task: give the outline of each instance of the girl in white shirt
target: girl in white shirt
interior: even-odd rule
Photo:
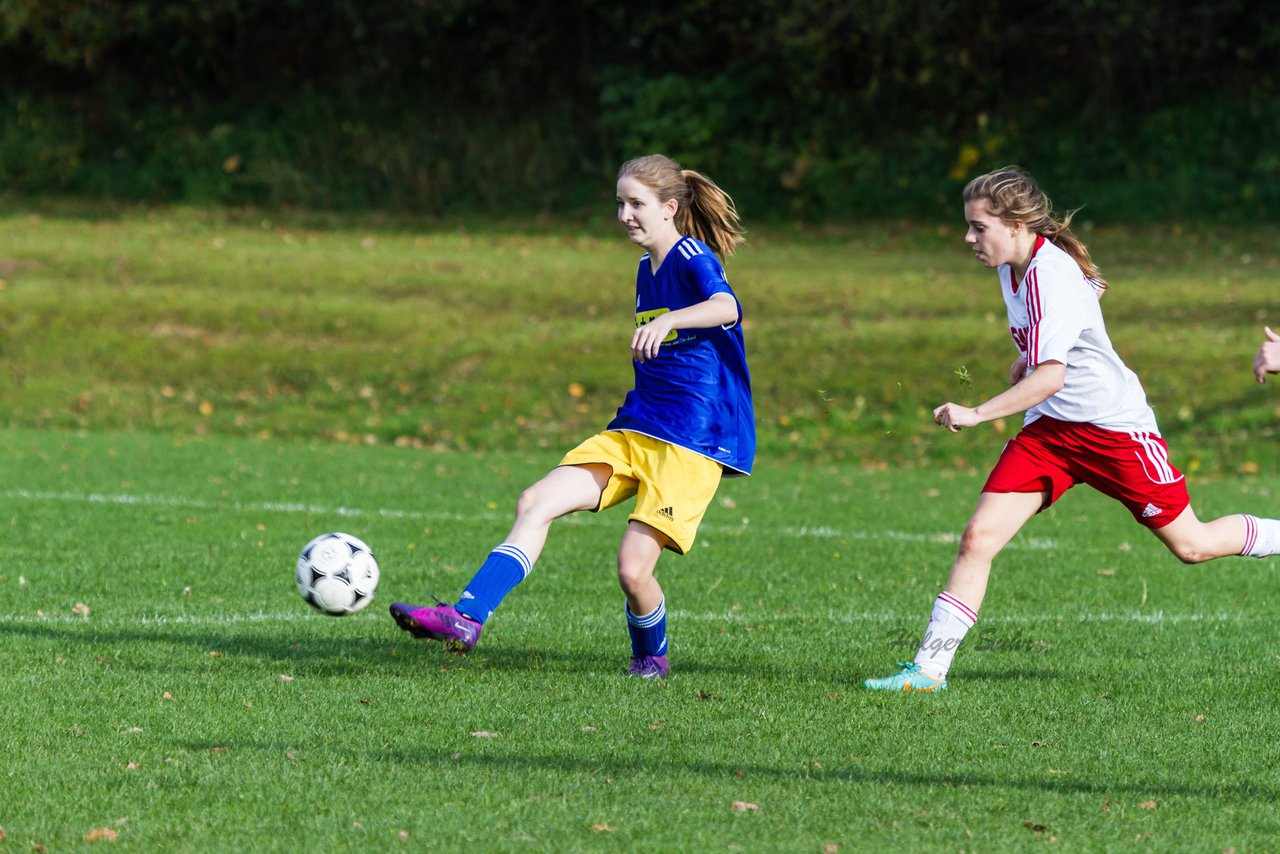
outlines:
[[[1051,202],[1026,173],[1012,166],[975,178],[965,188],[966,241],[982,264],[997,271],[1018,356],[1010,367],[1010,388],[973,408],[948,401],[934,410],[934,422],[952,432],[1024,411],[1023,429],[1007,445],[987,481],[964,533],[944,591],[938,596],[914,662],[901,664],[898,673],[863,683],[870,689],[908,692],[944,690],[954,653],[977,618],[994,558],[1032,516],[1045,509],[1075,484],[1085,483],[1121,502],[1184,563],[1194,564],[1229,555],[1269,556],[1280,551],[1280,521],[1237,514],[1202,523],[1190,506],[1183,475],[1173,466],[1140,382],[1113,350],[1098,303],[1107,286],[1083,245],[1069,230],[1071,215],[1060,220],[1054,217]]]

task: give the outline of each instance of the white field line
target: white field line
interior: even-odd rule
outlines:
[[[83,493],[12,489],[0,493],[0,499],[141,507],[163,507],[188,510],[225,511],[252,513],[275,512],[344,517],[367,517],[437,521],[487,521],[506,516],[498,512],[473,514],[430,512],[385,508],[368,509],[343,506],[329,506],[296,502],[214,502],[178,496],[134,494]],[[890,530],[839,529],[828,526],[800,526],[764,529],[770,534],[809,540],[835,539],[932,543],[954,545],[957,539],[955,533],[931,533]],[[1057,548],[1057,542],[1049,538],[1016,538],[1008,547],[1013,549],[1050,550]],[[750,529],[745,520],[743,525],[703,524],[701,530],[709,533],[740,534]],[[574,516],[560,522],[574,522]]]
[[[224,626],[285,623],[326,619],[302,607],[286,611],[233,614],[187,614],[108,617],[84,617],[72,614],[0,614],[0,624],[82,624],[100,627],[121,626]],[[1265,614],[1146,612],[1130,611],[1090,613],[995,616],[983,618],[984,625],[1034,626],[1046,623],[1182,624],[1232,624],[1275,619]],[[748,611],[701,612],[678,610],[669,613],[673,620],[700,623],[783,623],[815,616],[802,611],[784,613]],[[918,610],[910,613],[829,611],[821,616],[828,622],[852,625],[893,623],[906,620],[916,629],[923,612]],[[503,623],[529,624],[541,620],[543,615],[516,612],[503,614]],[[344,624],[367,618],[368,614],[344,618]],[[598,618],[593,622],[617,622]],[[381,622],[386,616],[380,615],[376,618]]]

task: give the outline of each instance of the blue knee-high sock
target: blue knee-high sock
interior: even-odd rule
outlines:
[[[633,657],[656,656],[665,655],[667,649],[665,596],[658,606],[648,614],[636,617],[630,610],[629,605],[626,606],[627,625],[631,640]]]
[[[512,589],[527,577],[532,567],[528,557],[516,546],[504,543],[493,550],[464,590],[455,607],[459,613],[483,624]]]

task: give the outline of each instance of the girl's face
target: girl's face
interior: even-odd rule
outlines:
[[[624,176],[618,180],[617,189],[618,217],[632,242],[647,249],[654,248],[676,236],[674,216],[679,203],[673,199],[663,203],[647,185],[631,176]]]
[[[1024,230],[1021,222],[1007,223],[992,213],[988,199],[978,198],[965,204],[964,211],[968,227],[964,240],[973,250],[977,259],[985,266],[992,269],[1017,261],[1021,249],[1018,236]]]

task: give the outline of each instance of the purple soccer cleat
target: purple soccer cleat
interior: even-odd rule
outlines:
[[[452,605],[436,599],[437,605],[421,607],[399,602],[392,603],[389,610],[399,627],[417,638],[427,638],[442,641],[446,649],[462,655],[469,651],[477,644],[482,628],[481,624],[459,613]]]
[[[636,677],[647,679],[659,679],[667,677],[671,669],[666,656],[642,656],[633,658],[627,676]]]

